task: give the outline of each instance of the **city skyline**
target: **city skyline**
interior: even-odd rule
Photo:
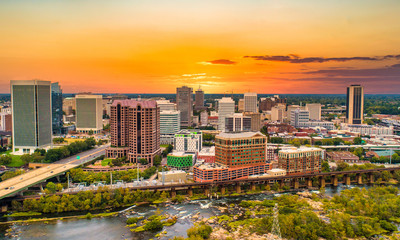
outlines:
[[[196,89],[200,84],[205,93],[244,92],[287,94],[308,93],[345,93],[346,85],[355,84],[365,85],[365,93],[398,93],[400,89],[400,27],[397,15],[400,9],[400,1],[374,1],[324,2],[312,0],[304,1],[212,1],[190,2],[173,0],[164,2],[154,1],[62,1],[58,2],[48,1],[2,1],[0,11],[0,21],[4,22],[0,55],[0,93],[9,93],[9,80],[23,80],[38,79],[61,83],[65,93],[88,91],[95,93],[174,93],[176,88],[183,85]]]

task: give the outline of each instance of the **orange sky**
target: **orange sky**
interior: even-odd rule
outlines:
[[[310,0],[276,1],[261,0],[243,1],[160,1],[147,0],[139,1],[55,1],[51,0],[33,1],[21,1],[3,0],[0,4],[1,35],[0,40],[0,92],[9,93],[9,80],[14,79],[42,79],[60,83],[65,93],[87,91],[109,93],[174,93],[177,86],[188,85],[197,88],[200,84],[206,93],[213,93],[254,91],[260,93],[344,93],[347,85],[354,83],[364,84],[367,93],[399,93],[400,86],[400,23],[398,15],[400,8],[400,1],[314,1]]]

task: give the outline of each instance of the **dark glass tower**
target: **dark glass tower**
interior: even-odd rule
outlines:
[[[361,124],[363,123],[364,99],[364,94],[363,87],[359,85],[352,85],[348,87],[347,88],[347,94],[346,111],[346,115],[347,123],[350,124]]]
[[[62,133],[63,121],[63,113],[62,109],[63,105],[62,90],[58,82],[51,84],[51,90],[52,110],[52,124],[53,134],[57,134],[58,135]]]

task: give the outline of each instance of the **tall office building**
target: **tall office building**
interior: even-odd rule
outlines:
[[[311,103],[306,105],[305,109],[309,111],[309,113],[310,120],[321,120],[321,104],[319,103]]]
[[[244,93],[244,111],[247,112],[258,112],[258,106],[257,93]]]
[[[347,88],[347,94],[346,111],[346,115],[347,123],[352,124],[362,124],[363,122],[364,106],[364,91],[362,86],[358,85],[352,85],[348,87]]]
[[[84,133],[89,133],[91,130],[94,133],[99,133],[103,128],[102,118],[103,116],[103,112],[102,95],[84,94],[78,94],[75,96],[76,102],[76,131]]]
[[[254,112],[244,112],[243,115],[251,118],[251,131],[258,132],[256,131],[260,131],[261,127],[262,127],[261,114],[262,113]]]
[[[186,86],[181,86],[183,87],[177,88],[176,100],[177,104],[177,110],[180,111],[181,115],[181,126],[184,127],[188,127],[192,126],[192,122],[193,102],[193,98],[192,96],[193,92],[192,88],[190,88]]]
[[[195,95],[195,110],[201,110],[205,109],[204,102],[204,92],[203,90],[199,88],[200,89],[196,90]]]
[[[58,135],[62,133],[63,121],[63,105],[62,90],[58,82],[54,82],[56,83],[51,83],[51,91],[52,111],[52,128],[53,134],[58,134]]]
[[[290,125],[291,125],[297,128],[304,127],[307,125],[310,119],[309,116],[309,111],[297,109],[292,111],[291,110]]]
[[[161,111],[160,114],[160,124],[161,144],[173,144],[174,137],[176,133],[180,131],[180,112],[178,111]]]
[[[151,166],[155,156],[161,154],[160,141],[160,111],[155,100],[115,100],[111,107],[110,125],[111,133],[111,147],[106,150],[106,156],[110,158],[118,158],[126,156],[129,161],[137,163],[142,158],[147,159]]]
[[[244,116],[243,113],[235,113],[232,115],[226,116],[225,119],[225,132],[236,132],[251,131],[251,117]]]
[[[51,85],[50,81],[32,80],[11,80],[11,87],[12,113],[12,119],[13,151],[19,154],[31,153],[38,148],[49,148],[52,144],[52,120],[51,97]]]
[[[223,98],[218,100],[218,130],[225,131],[225,117],[230,115],[234,114],[235,110],[235,102],[229,97],[223,97]]]

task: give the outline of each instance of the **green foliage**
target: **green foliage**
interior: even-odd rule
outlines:
[[[148,160],[144,158],[140,158],[142,159],[139,159],[140,164],[145,165],[149,164],[148,163]]]
[[[196,237],[200,237],[203,239],[209,239],[210,235],[212,231],[212,227],[203,223],[196,225],[192,227],[187,230],[187,234],[189,238]]]
[[[214,141],[215,139],[215,135],[211,134],[209,134],[203,133],[203,140],[206,141]]]
[[[130,217],[132,218],[128,218],[126,222],[128,225],[134,224],[139,223],[137,222],[143,218],[144,217]]]
[[[321,168],[322,172],[330,172],[331,171],[330,168],[328,161],[323,161],[321,165]]]
[[[57,189],[57,185],[52,182],[48,182],[46,186],[46,189],[51,193],[55,193]]]
[[[6,172],[1,176],[1,180],[4,181],[11,178],[15,177],[24,173],[26,172],[22,169],[17,169],[15,170],[11,170]]]
[[[162,157],[160,155],[156,155],[154,158],[153,163],[154,166],[159,166],[160,165],[162,161]]]
[[[283,138],[279,137],[271,137],[270,139],[270,143],[278,144],[282,144],[284,142]]]
[[[171,201],[181,203],[186,199],[181,195],[177,195],[171,199]]]
[[[11,163],[12,161],[12,157],[9,155],[4,155],[0,156],[0,165],[7,165]]]
[[[362,143],[362,139],[360,137],[356,137],[355,139],[354,137],[353,144],[356,145],[360,145]]]
[[[61,144],[65,142],[65,139],[61,137],[55,137],[57,138],[53,138],[53,143],[56,144]]]

